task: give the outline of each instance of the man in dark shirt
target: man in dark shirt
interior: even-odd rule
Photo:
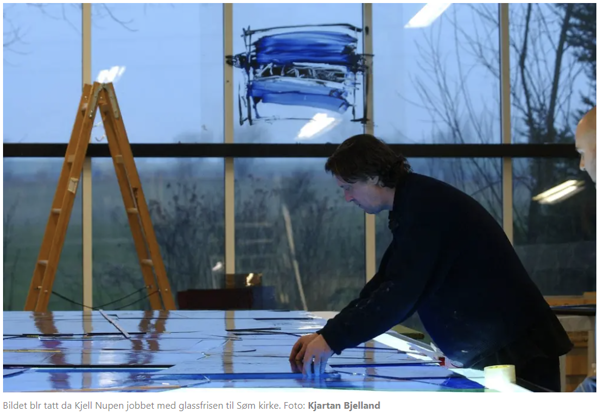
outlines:
[[[393,235],[393,240],[384,255],[376,275],[365,285],[358,298],[351,302],[316,333],[302,337],[292,348],[290,360],[303,361],[303,372],[309,376],[321,374],[333,353],[340,354],[344,349],[356,346],[385,332],[417,312],[434,343],[454,365],[479,369],[489,365],[514,364],[517,377],[553,391],[560,391],[559,357],[571,349],[572,345],[565,331],[525,269],[500,225],[480,204],[471,197],[446,183],[413,172],[405,159],[397,155],[382,141],[370,135],[359,135],[347,139],[326,162],[326,170],[334,175],[348,202],[352,202],[371,215],[389,209],[389,227]]]

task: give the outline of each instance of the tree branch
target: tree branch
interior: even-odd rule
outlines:
[[[525,95],[526,109],[526,120],[528,126],[532,131],[535,127],[535,124],[533,116],[533,110],[532,110],[530,93],[527,81],[526,68],[526,61],[528,46],[528,41],[529,27],[531,16],[532,5],[528,3],[525,24],[525,29],[523,42],[520,54],[519,55],[519,67],[521,74],[521,78],[523,85],[523,90]]]
[[[555,135],[555,129],[554,125],[555,121],[555,110],[557,99],[557,93],[559,85],[563,55],[567,37],[567,32],[569,28],[571,16],[573,8],[573,4],[568,4],[566,7],[565,13],[561,27],[560,37],[558,42],[554,70],[554,74],[551,92],[546,125],[547,134],[551,135],[553,139]]]

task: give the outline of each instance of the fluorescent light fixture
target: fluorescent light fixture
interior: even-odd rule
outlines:
[[[564,189],[546,198],[545,201],[549,203],[555,202],[560,199],[576,191],[579,188],[576,186],[571,186],[569,187]]]
[[[564,200],[570,197],[583,190],[583,181],[569,180],[548,190],[543,192],[536,196],[531,199],[538,202],[541,204],[553,204]]]
[[[298,135],[297,139],[309,139],[314,138],[318,134],[322,133],[339,123],[339,119],[331,117],[324,113],[317,113],[308,123],[303,126]]]
[[[427,3],[403,28],[422,28],[430,26],[435,20],[441,16],[444,12],[452,3]]]
[[[99,73],[97,78],[97,82],[102,83],[114,83],[118,81],[118,80],[123,74],[126,67],[114,66],[108,70],[103,70]]]

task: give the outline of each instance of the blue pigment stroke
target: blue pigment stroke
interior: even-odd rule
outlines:
[[[348,108],[347,101],[332,97],[304,94],[292,93],[285,94],[267,94],[261,97],[261,102],[281,105],[304,106],[309,106],[315,108],[327,109],[327,110],[339,112],[343,112]]]
[[[319,95],[324,95],[336,97],[346,97],[349,93],[343,88],[335,87],[331,87],[321,83],[315,82],[311,82],[311,80],[287,80],[284,78],[276,78],[272,79],[262,79],[253,81],[251,91],[253,96],[258,96],[265,93],[295,93]]]
[[[264,65],[272,63],[278,65],[293,65],[299,63],[314,63],[345,66],[350,70],[355,70],[360,60],[354,51],[357,39],[349,35],[336,32],[310,31],[308,32],[296,32],[265,36],[254,42],[255,62],[259,65]]]
[[[317,83],[310,83],[310,80],[298,82],[289,81],[281,78],[277,78],[272,80],[257,80],[251,83],[248,87],[248,94],[254,99],[266,103],[285,105],[298,105],[315,107],[337,112],[344,112],[350,107],[350,103],[345,99],[349,93],[343,88],[330,87]]]

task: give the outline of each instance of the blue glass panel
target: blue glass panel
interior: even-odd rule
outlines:
[[[168,312],[118,311],[108,313],[115,325],[98,313],[65,312],[51,313],[9,312],[4,315],[5,337],[4,341],[5,391],[46,391],[50,390],[157,391],[186,386],[199,387],[300,387],[375,390],[412,391],[480,391],[482,387],[435,363],[418,360],[407,354],[371,340],[330,359],[324,376],[307,379],[302,373],[302,365],[288,361],[291,348],[298,338],[297,333],[318,322],[302,312],[244,311],[194,311]],[[14,336],[20,333],[38,336]],[[231,328],[246,328],[240,332]],[[268,332],[255,329],[268,328]]]

